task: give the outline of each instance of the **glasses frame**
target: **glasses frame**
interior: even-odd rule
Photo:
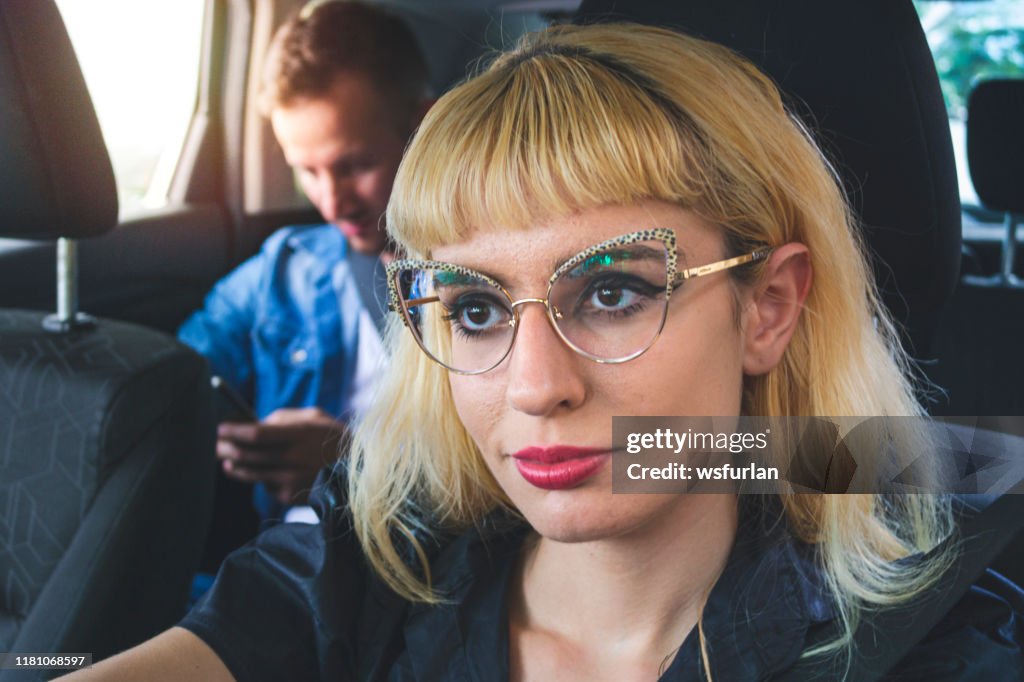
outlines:
[[[519,307],[529,303],[538,303],[544,305],[549,323],[561,341],[578,354],[600,364],[620,364],[635,359],[649,350],[660,337],[666,321],[671,294],[687,280],[708,275],[767,258],[774,249],[765,247],[746,254],[678,271],[677,239],[673,230],[666,228],[653,228],[634,232],[606,240],[585,249],[558,266],[549,278],[545,298],[526,298],[515,300],[501,284],[487,275],[459,265],[437,261],[413,259],[396,260],[386,266],[388,289],[388,306],[391,311],[398,313],[419,347],[428,357],[452,372],[462,375],[476,375],[485,373],[500,365],[511,352],[515,342],[520,322]],[[608,359],[596,356],[580,348],[565,336],[557,322],[563,315],[550,304],[552,287],[561,275],[601,251],[642,241],[661,241],[666,249],[666,279],[665,304],[657,332],[644,348],[621,358]],[[507,350],[497,361],[487,368],[469,371],[453,368],[436,357],[426,348],[414,328],[406,302],[400,297],[397,276],[402,270],[429,269],[478,278],[501,293],[508,300],[512,318],[508,323],[512,328],[512,336]],[[429,299],[416,299],[408,303],[440,301],[436,296]]]

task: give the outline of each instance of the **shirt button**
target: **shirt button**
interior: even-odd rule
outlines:
[[[296,350],[292,353],[291,358],[293,364],[300,364],[306,361],[308,357],[308,352],[304,349],[301,348]]]

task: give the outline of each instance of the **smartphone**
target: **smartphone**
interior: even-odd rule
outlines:
[[[254,410],[242,396],[238,392],[219,376],[213,375],[210,380],[212,388],[230,405],[232,417],[239,421],[255,422],[259,420]]]

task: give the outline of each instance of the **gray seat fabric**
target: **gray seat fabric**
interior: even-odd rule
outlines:
[[[99,659],[139,642],[169,626],[183,614],[193,570],[197,565],[211,509],[212,403],[203,360],[166,335],[132,325],[102,321],[94,331],[68,335],[43,335],[41,312],[5,311],[0,312],[0,589],[0,652],[91,652]],[[1,681],[12,671],[0,671]]]
[[[173,624],[184,612],[192,575],[198,565],[212,508],[215,424],[205,361],[169,336],[137,326],[99,319],[95,325],[57,334],[43,330],[44,312],[0,310],[0,651],[23,653],[91,653],[98,659],[134,645]],[[92,237],[114,228],[118,207],[113,174],[88,93],[60,15],[52,0],[4,0],[0,5],[0,205],[0,236],[37,239]],[[0,670],[0,681],[50,678],[56,672]]]

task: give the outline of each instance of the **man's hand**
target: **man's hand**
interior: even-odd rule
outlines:
[[[258,423],[221,423],[218,428],[217,455],[227,476],[246,482],[262,482],[270,493],[283,505],[306,504],[311,486],[319,471],[337,459],[340,438],[346,431],[346,426],[318,408],[282,408],[274,412]]]

